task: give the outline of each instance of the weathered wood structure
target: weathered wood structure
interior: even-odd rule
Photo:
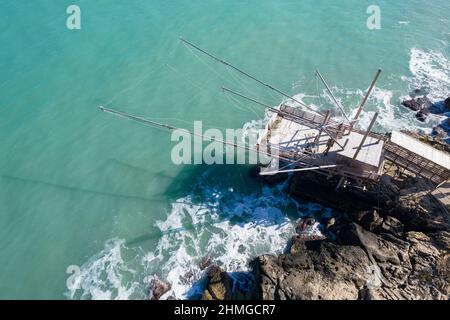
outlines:
[[[232,90],[225,88],[223,90],[262,106],[272,114],[255,147],[240,146],[232,143],[236,147],[259,152],[272,157],[272,165],[262,167],[260,175],[273,175],[281,173],[314,170],[323,175],[341,177],[336,188],[354,183],[360,186],[378,181],[385,173],[385,161],[426,179],[438,187],[437,199],[443,203],[450,204],[450,187],[446,183],[450,178],[450,155],[434,148],[404,133],[396,131],[386,135],[371,132],[379,114],[374,115],[367,130],[362,130],[355,127],[382,71],[378,70],[352,121],[345,113],[343,108],[318,70],[316,74],[327,90],[332,102],[340,113],[340,117],[334,116],[332,110],[320,111],[298,99],[266,83],[186,40],[180,39],[183,43],[283,96],[286,100],[277,107],[273,107]],[[177,128],[101,107],[101,110],[123,117],[172,130]],[[230,142],[221,141],[226,145]]]

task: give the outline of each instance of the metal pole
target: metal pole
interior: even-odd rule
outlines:
[[[361,141],[361,142],[356,151],[353,157],[353,159],[354,161],[357,157],[365,142],[367,137],[369,134],[378,116],[378,113],[375,113],[374,117],[372,119],[368,129],[367,130]]]
[[[335,104],[340,110],[349,123],[351,122],[350,120],[345,113],[342,106],[340,104],[335,97],[332,92],[325,80],[319,71],[320,70],[316,70],[316,73],[319,77],[322,82],[326,88],[331,97]]]
[[[260,173],[261,176],[279,174],[277,173],[282,173],[299,172],[304,171],[317,170],[324,169],[333,168],[341,166],[342,165],[326,165],[322,166],[319,166],[302,168],[286,170],[271,171],[261,172]]]
[[[185,38],[180,37],[180,40],[195,49],[199,51],[217,61],[235,70],[251,79],[272,90],[298,103],[304,107],[308,108],[311,112],[317,113],[317,111],[309,107],[309,106],[293,97],[274,87],[273,86],[262,81],[242,70],[232,65],[226,61],[218,57],[217,57],[189,41],[184,39]]]
[[[350,133],[351,132],[362,111],[370,96],[374,87],[375,87],[376,83],[378,80],[382,72],[382,70],[380,69],[378,69],[377,73],[370,86],[360,106],[359,107],[355,116],[351,123],[350,129]]]

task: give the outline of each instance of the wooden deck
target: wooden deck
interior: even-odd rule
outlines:
[[[390,141],[386,143],[385,150],[386,159],[407,170],[425,178],[431,181],[437,185],[445,181],[450,179],[450,156],[447,154],[401,132],[394,131],[392,132]]]
[[[325,132],[306,124],[299,123],[278,115],[275,113],[269,121],[265,132],[262,136],[260,142],[260,147],[267,148],[267,145],[276,146],[279,150],[279,155],[288,158],[295,158],[295,155],[301,155],[305,157],[302,165],[316,166],[339,165],[339,172],[344,175],[368,178],[377,178],[381,170],[383,148],[384,142],[372,137],[367,138],[356,158],[352,160],[363,138],[363,134],[356,132],[352,132],[348,135],[337,137],[337,142],[326,152],[330,136]],[[309,152],[313,153],[308,157]]]

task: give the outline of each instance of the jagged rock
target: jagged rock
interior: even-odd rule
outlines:
[[[442,268],[441,252],[432,242],[437,241],[421,232],[408,232],[404,241],[390,234],[377,235],[362,229],[359,225],[353,224],[339,234],[340,243],[361,246],[368,255],[370,260],[376,268],[381,285],[363,293],[366,299],[448,299],[449,286],[448,280],[448,268]],[[437,237],[444,244],[450,241],[450,234],[441,232]],[[444,270],[439,274],[438,270]]]
[[[192,284],[194,281],[195,275],[193,271],[192,270],[188,270],[182,277],[180,277],[181,284],[182,283],[186,285]]]
[[[204,300],[230,300],[232,297],[232,292],[231,279],[227,273],[217,266],[211,266],[207,272],[207,277],[208,277],[206,289],[204,290],[202,298]]]
[[[274,299],[450,299],[450,217],[445,214],[429,193],[430,188],[423,179],[409,174],[381,179],[381,192],[366,195],[345,190],[335,191],[332,186],[335,182],[320,176],[308,179],[314,173],[308,173],[294,176],[290,191],[300,197],[323,203],[329,207],[337,208],[342,214],[329,225],[329,230],[332,241],[309,238],[307,228],[315,223],[302,221],[296,227],[298,234],[292,238],[290,253],[277,256],[260,256],[252,262],[256,285],[254,289],[257,298]]]
[[[304,250],[309,249],[314,249],[320,246],[320,245],[326,238],[325,236],[319,235],[294,235],[291,240],[291,245],[290,252],[293,256],[294,255]]]
[[[401,221],[404,225],[405,231],[435,232],[450,229],[450,218],[448,215],[442,214],[442,210],[437,203],[433,201],[427,190],[414,192],[411,187],[409,194],[405,192],[404,195],[400,195],[395,208],[392,209],[389,214]]]
[[[418,98],[409,100],[406,100],[402,102],[402,105],[414,111],[418,111],[427,110],[433,105],[431,101],[426,97],[422,97]]]
[[[389,216],[386,216],[383,220],[383,222],[380,227],[380,232],[390,233],[394,235],[400,236],[403,232],[404,227],[402,223],[397,219],[393,217]]]
[[[450,98],[449,96],[446,100],[445,98],[444,105],[447,111],[450,111]]]
[[[361,212],[358,216],[359,216],[359,224],[364,227],[364,229],[371,231],[373,231],[378,230],[378,229],[383,222],[383,218],[381,217],[380,216],[376,210],[372,210],[372,211]]]
[[[354,246],[337,246],[331,243],[323,243],[319,252],[308,250],[299,255],[261,256],[254,263],[254,268],[261,298],[270,300],[277,299],[313,300],[326,299],[358,299],[360,290],[371,281],[371,275],[366,267],[371,264],[367,256],[361,248]]]
[[[430,112],[429,113],[429,109],[425,109],[418,111],[415,115],[417,119],[422,122],[426,122],[425,121],[428,116]]]
[[[316,222],[314,218],[303,218],[305,219],[300,219],[300,220],[297,224],[295,229],[297,234],[302,234],[311,232],[313,227],[314,226]]]
[[[441,126],[443,125],[438,125],[434,127],[432,131],[432,136],[433,134],[434,139],[442,140],[446,138],[447,138],[447,133],[443,127]]]
[[[210,257],[206,256],[202,258],[199,265],[200,269],[200,270],[204,270],[209,267],[212,263],[212,261]]]
[[[170,283],[166,282],[163,281],[156,276],[151,280],[150,285],[150,300],[159,300],[163,295],[169,291],[170,291],[171,287]]]

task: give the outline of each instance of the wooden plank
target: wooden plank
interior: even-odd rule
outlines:
[[[393,131],[391,135],[391,142],[434,163],[450,171],[450,155],[442,151],[436,149],[431,146],[424,143],[414,138],[403,133],[397,131]]]

